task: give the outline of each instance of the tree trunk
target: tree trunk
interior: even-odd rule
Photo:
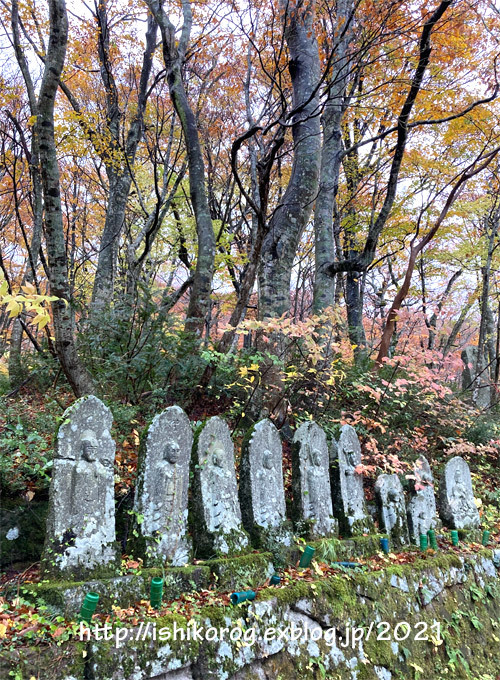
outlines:
[[[489,304],[490,278],[493,255],[500,222],[500,216],[496,210],[493,215],[488,216],[484,219],[486,232],[488,235],[488,248],[485,263],[481,269],[482,279],[480,306],[480,319],[476,371],[477,375],[483,370],[484,366],[488,366],[486,372],[488,376],[493,377],[494,373],[494,355],[495,355],[493,318]]]
[[[39,132],[41,172],[44,203],[44,222],[51,295],[58,296],[58,300],[52,303],[56,350],[63,370],[77,398],[94,391],[93,381],[78,357],[74,335],[74,321],[70,298],[65,240],[61,207],[60,178],[54,134],[54,104],[58,86],[64,63],[67,43],[68,27],[65,0],[49,0],[50,22],[50,33],[46,61],[38,101],[38,115],[36,123]]]
[[[332,262],[327,270],[331,276],[344,272],[353,274],[350,282],[346,281],[346,292],[348,312],[350,341],[357,346],[359,340],[363,341],[364,332],[361,324],[359,307],[362,302],[362,296],[357,278],[366,271],[375,258],[379,238],[391,212],[396,196],[400,171],[405,152],[410,126],[410,117],[423,82],[430,59],[432,49],[431,42],[432,34],[436,26],[451,5],[453,0],[442,0],[423,26],[419,43],[419,58],[407,95],[399,113],[396,127],[389,131],[398,133],[382,205],[377,216],[370,225],[363,250],[350,247],[351,230],[346,227],[346,238],[347,244],[344,250],[344,259]],[[359,140],[354,138],[354,143],[345,151],[344,166],[357,158]],[[393,317],[388,319],[387,332],[389,336],[382,355],[387,356],[394,325],[396,310]],[[357,184],[355,167],[351,169],[344,167],[347,180]],[[390,134],[386,130],[383,135]]]
[[[210,214],[206,185],[205,168],[196,118],[188,99],[182,77],[182,68],[191,31],[192,17],[189,0],[181,0],[184,20],[180,40],[176,41],[175,28],[163,8],[163,1],[148,0],[148,5],[158,21],[162,37],[163,56],[170,95],[175,111],[181,123],[188,159],[190,195],[196,222],[198,249],[197,262],[190,294],[185,330],[195,334],[201,340],[211,304],[211,294],[216,242]]]
[[[361,290],[361,274],[358,272],[347,272],[345,279],[345,298],[347,314],[349,340],[354,347],[354,354],[357,359],[364,355],[363,349],[366,347],[366,337],[363,324],[363,300]]]
[[[104,227],[100,238],[97,268],[93,288],[90,316],[92,321],[112,301],[115,290],[115,283],[120,239],[125,222],[126,209],[132,182],[132,170],[138,146],[143,136],[144,118],[148,96],[148,85],[153,63],[158,25],[154,16],[149,15],[146,42],[141,71],[137,103],[137,112],[129,128],[123,150],[121,146],[121,114],[118,99],[118,91],[113,77],[111,63],[109,56],[109,33],[106,1],[101,0],[97,6],[97,18],[99,25],[99,57],[101,65],[101,77],[106,91],[108,128],[111,140],[111,152],[116,152],[111,154],[111,159],[104,158],[109,184],[109,194]],[[116,157],[124,156],[121,167],[116,168]]]
[[[316,315],[335,304],[335,276],[330,276],[326,269],[335,258],[335,242],[333,230],[333,219],[336,208],[336,201],[343,150],[341,124],[345,109],[346,88],[350,73],[351,61],[347,55],[347,51],[352,31],[351,26],[355,9],[351,0],[340,0],[337,4],[337,27],[341,34],[335,50],[335,68],[328,81],[328,95],[322,119],[323,135],[319,188],[318,195],[315,202],[314,219],[315,254],[315,269],[313,311]]]
[[[388,315],[383,332],[379,350],[375,364],[376,369],[380,369],[388,355],[390,344],[399,310],[409,291],[412,276],[417,258],[424,249],[437,233],[447,215],[449,210],[458,197],[460,192],[469,179],[482,172],[500,152],[500,146],[485,154],[477,157],[462,174],[453,186],[441,211],[434,225],[426,235],[417,242],[417,234],[413,237],[410,247],[410,258],[403,283],[396,295]]]
[[[25,239],[25,245],[28,251],[28,257],[22,282],[35,283],[43,230],[43,203],[39,143],[39,126],[33,125],[30,152],[26,151],[27,158],[31,180],[33,200],[32,204],[33,216],[33,227],[31,243],[28,243],[25,231],[22,227],[22,232]],[[18,4],[17,0],[13,0],[11,8],[11,23],[14,52],[24,80],[27,93],[31,116],[36,118],[38,111],[38,104],[27,61],[21,46],[19,35],[19,23]],[[9,378],[12,388],[21,383],[24,378],[21,361],[23,322],[27,315],[23,314],[20,319],[14,319],[10,340],[9,361]],[[19,128],[19,124],[14,116],[10,116],[15,126]]]
[[[92,294],[92,300],[90,309],[91,319],[95,319],[98,314],[107,307],[113,299],[114,294],[119,245],[119,241],[125,221],[125,213],[131,185],[131,178],[128,172],[110,178],[109,194],[104,227],[100,238],[98,260]]]
[[[314,6],[308,2],[303,4],[295,1],[283,5],[285,16],[285,36],[290,54],[289,67],[293,91],[293,109],[301,108],[292,118],[293,160],[290,180],[280,204],[272,216],[269,229],[264,241],[259,272],[259,312],[262,319],[279,317],[290,310],[290,286],[292,269],[299,241],[311,214],[318,187],[321,145],[318,84],[320,77],[320,67],[317,41],[314,31]]]

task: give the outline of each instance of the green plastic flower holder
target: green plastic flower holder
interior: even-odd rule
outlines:
[[[306,546],[300,560],[299,564],[299,568],[305,568],[309,567],[315,552],[315,549],[310,546]]]
[[[250,601],[255,599],[256,593],[251,590],[246,591],[235,592],[230,595],[230,600],[232,605],[236,605],[241,603],[245,601]]]
[[[154,577],[151,582],[150,597],[150,601],[151,607],[155,609],[159,609],[161,605],[162,600],[163,588],[163,579],[159,577]]]
[[[387,538],[380,538],[380,546],[384,554],[389,554],[389,539]]]
[[[89,623],[91,622],[92,617],[95,612],[99,598],[99,594],[94,592],[88,592],[85,597],[79,614],[79,620]]]
[[[430,529],[427,533],[428,538],[428,542],[431,548],[431,549],[436,550],[438,549],[438,546],[435,531]]]

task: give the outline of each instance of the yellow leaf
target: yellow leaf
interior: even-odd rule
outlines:
[[[50,319],[49,315],[37,315],[37,317],[35,317],[34,321],[40,330],[42,329],[49,323]]]
[[[22,305],[21,305],[17,302],[15,300],[11,300],[7,306],[5,310],[9,312],[9,318],[13,318],[19,315],[22,310]]]
[[[35,295],[37,291],[36,292],[36,288],[33,285],[28,283],[20,288],[28,295]]]
[[[424,672],[423,668],[422,668],[416,664],[410,662],[409,665],[410,666],[416,671],[422,673]]]
[[[6,625],[2,623],[0,623],[0,638],[6,637],[5,636],[7,629]]]

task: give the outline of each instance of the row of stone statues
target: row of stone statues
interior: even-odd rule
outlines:
[[[238,486],[233,444],[228,426],[219,416],[208,419],[193,435],[190,421],[181,408],[173,405],[154,418],[140,448],[134,506],[133,553],[144,558],[146,564],[183,565],[189,561],[195,547],[197,557],[229,556],[254,547],[266,549],[292,545],[293,526],[311,539],[338,535],[348,536],[375,532],[373,521],[367,509],[360,470],[361,448],[354,428],[343,425],[339,439],[329,447],[324,431],[311,420],[297,428],[292,445],[292,478],[291,521],[287,516],[282,463],[282,444],[278,431],[268,419],[258,422],[246,435],[242,447]],[[118,554],[115,538],[114,467],[115,445],[110,434],[112,419],[109,409],[95,396],[80,399],[66,411],[57,435],[51,486],[47,534],[42,563],[46,573],[69,577],[95,575],[115,566]],[[418,541],[418,535],[438,525],[431,467],[423,456],[415,463],[415,474],[408,504],[398,475],[380,475],[375,486],[380,530],[391,535],[395,547]],[[473,528],[479,525],[479,515],[474,502],[470,473],[465,461],[457,456],[448,462],[441,483],[441,517],[450,528]]]

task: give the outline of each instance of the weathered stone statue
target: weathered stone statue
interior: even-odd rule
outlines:
[[[383,474],[378,477],[375,486],[375,491],[377,502],[379,521],[381,532],[389,534],[394,548],[400,548],[409,543],[409,538],[404,493],[399,477],[395,474],[389,475]]]
[[[481,408],[486,409],[490,408],[492,399],[492,392],[490,382],[488,369],[486,367],[486,361],[483,359],[477,367],[478,348],[475,346],[468,346],[463,349],[461,356],[464,366],[462,374],[462,390],[469,393],[472,403]]]
[[[197,555],[201,557],[236,554],[248,547],[248,536],[244,530],[242,524],[235,470],[234,449],[229,429],[224,421],[218,417],[211,417],[200,429],[197,433],[193,450],[193,473],[194,481],[190,521]]]
[[[345,425],[341,428],[341,432],[338,443],[333,440],[330,453],[330,470],[334,512],[339,521],[340,533],[345,536],[359,535],[366,533],[373,533],[374,529],[373,522],[367,512],[363,487],[363,475],[356,471],[357,466],[361,464],[361,447],[355,429],[349,425]]]
[[[410,537],[413,542],[419,544],[419,534],[426,534],[428,530],[437,528],[438,523],[434,490],[434,482],[432,472],[429,464],[427,460],[424,456],[420,456],[414,464],[414,478],[412,488],[412,494],[407,507],[407,514]]]
[[[275,543],[291,546],[292,534],[290,524],[286,518],[286,510],[282,463],[282,446],[279,433],[270,420],[266,419],[259,422],[249,431],[243,443],[241,461],[239,494],[243,525],[250,534],[256,546],[266,549],[273,549]]]
[[[297,526],[303,525],[308,527],[308,534],[312,537],[332,536],[337,534],[337,523],[333,516],[333,512],[329,473],[329,455],[325,432],[315,422],[305,422],[297,430],[294,437],[292,449],[292,470],[293,504],[294,518]]]
[[[440,490],[440,512],[443,522],[449,527],[455,529],[470,529],[477,528],[480,524],[480,518],[478,510],[475,504],[471,478],[469,467],[463,458],[456,456],[447,463],[441,479]]]
[[[146,564],[167,563],[177,566],[186,564],[189,560],[191,552],[191,540],[187,533],[189,470],[193,437],[189,419],[179,406],[171,406],[154,418],[148,430],[147,437],[141,448],[138,464],[138,476],[134,506],[136,517],[136,530],[140,537],[137,546],[144,559]]]
[[[115,444],[110,435],[112,416],[110,411],[96,396],[87,396],[76,401],[63,415],[63,421],[57,434],[51,484],[46,539],[42,557],[42,569],[45,574],[74,580],[113,572],[118,558],[117,547],[115,541],[114,464]]]

